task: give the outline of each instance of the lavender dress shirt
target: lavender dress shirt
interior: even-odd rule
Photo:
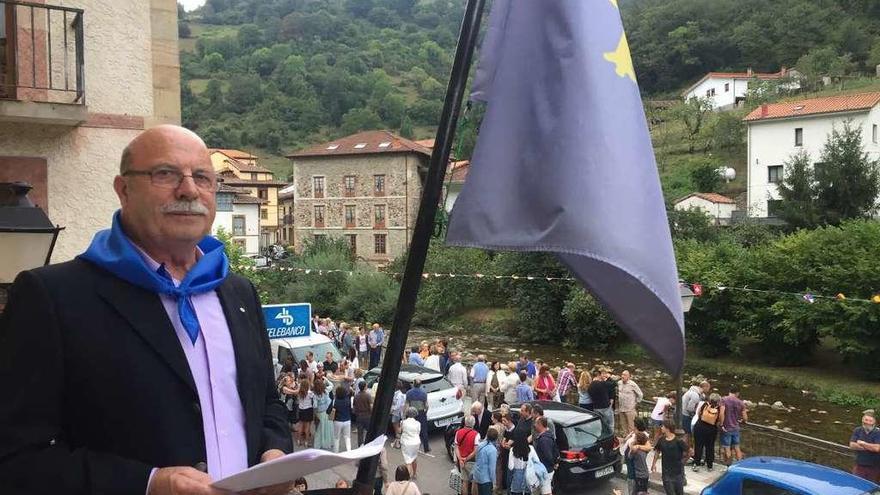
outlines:
[[[166,295],[159,296],[183,349],[198,392],[203,424],[208,473],[214,481],[248,468],[244,409],[238,393],[235,355],[230,333],[220,301],[215,290],[204,293],[193,295],[191,299],[200,324],[200,332],[196,342],[192,343],[179,317],[175,299]],[[151,269],[158,270],[161,266],[138,247],[145,261]],[[180,284],[180,280],[172,279],[176,286]],[[155,468],[150,474],[150,482],[155,472]]]

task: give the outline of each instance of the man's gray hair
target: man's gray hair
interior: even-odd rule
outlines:
[[[474,401],[471,406],[471,410],[474,411],[478,411],[482,412],[483,411],[483,407],[482,403],[478,401]]]
[[[473,416],[469,415],[464,418],[464,424],[466,427],[473,428],[475,425],[475,419]]]
[[[415,418],[418,416],[418,412],[416,408],[412,407],[408,407],[406,411],[406,418]]]

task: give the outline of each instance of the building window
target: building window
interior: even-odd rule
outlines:
[[[258,180],[258,174],[256,173],[250,173],[250,178],[255,181]]]
[[[783,175],[783,165],[777,165],[775,166],[768,166],[768,183],[778,183],[782,181]]]
[[[242,236],[246,235],[246,223],[245,216],[237,215],[233,217],[233,223],[232,227],[234,236]]]
[[[774,217],[778,216],[779,210],[783,200],[767,200],[767,213],[768,217]]]
[[[729,88],[730,84],[729,83],[725,83],[724,86],[724,90],[725,92],[729,92]]]
[[[345,197],[351,197],[355,196],[356,182],[356,176],[344,176],[343,181],[343,192]]]
[[[313,177],[313,198],[324,198],[324,193],[325,177]]]
[[[352,228],[356,227],[356,209],[355,205],[345,205],[345,224],[346,228]]]
[[[374,196],[385,196],[385,175],[374,175]],[[875,127],[875,136],[876,134],[876,125]]]
[[[803,144],[803,129],[801,128],[795,128],[795,146],[802,146]]]
[[[314,237],[314,242],[317,244],[324,243],[326,239],[326,235],[324,234],[314,234],[313,239]]]
[[[268,200],[268,189],[266,188],[258,188],[258,197],[261,199]]]
[[[878,125],[873,123],[872,128],[872,142],[876,144],[877,142],[878,144]]]
[[[266,208],[261,208],[261,210],[260,214],[261,220],[268,220],[268,209]]]
[[[246,241],[243,239],[233,239],[233,245],[243,250],[246,250]]]
[[[314,227],[319,228],[324,228],[324,211],[325,207],[322,205],[314,205]]]
[[[348,234],[347,237],[349,242],[350,248],[350,252],[353,259],[357,256],[357,235],[355,234]]]
[[[379,254],[383,255],[386,254],[386,234],[374,234],[374,254]]]
[[[385,205],[375,205],[374,208],[374,228],[379,229],[385,229]]]
[[[225,194],[216,194],[216,210],[228,212],[233,210],[233,194],[223,193]]]

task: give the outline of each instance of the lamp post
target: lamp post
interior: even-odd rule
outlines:
[[[0,312],[6,304],[6,290],[21,271],[43,266],[49,263],[59,232],[64,228],[52,224],[45,212],[30,201],[26,195],[32,189],[31,185],[23,182],[13,182],[11,183],[0,183],[0,260],[4,260],[0,264]]]
[[[683,376],[683,367],[682,370],[675,379],[676,387],[676,404],[675,411],[676,435],[680,437],[684,435],[682,422],[683,408],[682,400]],[[682,303],[682,311],[686,314],[691,308],[695,295],[688,284],[679,281],[680,291],[680,295]]]

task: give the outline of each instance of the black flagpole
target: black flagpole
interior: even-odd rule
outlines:
[[[485,0],[468,0],[466,6],[443,109],[423,189],[417,218],[409,248],[409,254],[404,272],[393,322],[367,434],[368,442],[387,431],[390,418],[390,411],[401,365],[401,358],[408,335],[419,289],[436,213],[449,160],[451,148],[483,13]],[[368,495],[372,493],[378,462],[377,456],[360,460],[354,490],[359,495]]]

